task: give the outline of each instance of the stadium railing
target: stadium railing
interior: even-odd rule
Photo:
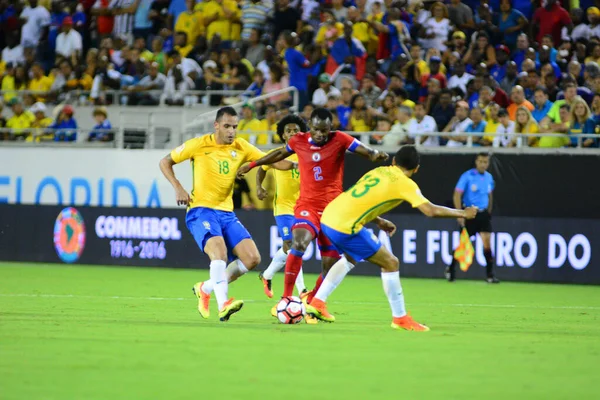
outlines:
[[[424,146],[417,141],[417,146],[422,151],[431,152],[471,152],[490,151],[502,153],[560,153],[589,154],[600,155],[600,148],[596,147],[585,148],[581,145],[588,138],[600,140],[600,134],[588,134],[568,135],[552,133],[522,134],[515,134],[511,137],[516,139],[516,147],[482,146],[474,144],[477,138],[494,135],[479,133],[465,133],[460,135],[467,138],[465,146],[452,147],[444,146]],[[156,129],[145,130],[140,128],[121,126],[109,131],[114,134],[114,140],[107,142],[88,142],[89,133],[95,130],[87,129],[77,129],[77,142],[56,142],[52,141],[30,142],[23,140],[30,133],[65,131],[71,132],[74,130],[41,128],[19,129],[16,136],[21,139],[0,141],[0,146],[21,146],[34,147],[38,146],[111,148],[126,149],[161,149],[174,147],[180,143],[179,139],[171,138],[171,132],[160,132]],[[577,147],[542,148],[527,146],[528,138],[536,138],[549,137],[560,137],[577,138]],[[250,132],[238,132],[238,135],[247,136],[250,142],[265,150],[280,147],[282,143],[275,143],[273,140],[277,133],[270,131],[254,131]],[[370,143],[373,136],[384,136],[391,132],[346,132],[365,143]],[[376,149],[394,153],[400,145],[369,144]],[[414,136],[417,138],[428,137],[454,137],[447,133],[437,132],[436,133],[418,134]],[[15,133],[11,128],[0,128],[0,138],[6,133]],[[264,141],[264,135],[267,135],[267,143],[258,144],[259,139]],[[212,125],[210,129],[195,132],[208,132],[212,131]]]
[[[51,98],[43,103],[56,105],[61,104],[82,105],[91,105],[90,98],[92,91],[78,90],[73,90],[65,92],[59,91],[12,90],[8,91],[0,91],[0,96],[2,99],[6,95],[21,98],[27,95],[47,97]],[[192,107],[196,104],[210,104],[212,96],[240,97],[248,93],[246,90],[190,90],[183,92],[183,106]],[[116,105],[127,106],[129,97],[135,94],[142,95],[151,95],[159,97],[159,106],[165,105],[168,97],[163,90],[151,90],[140,92],[133,92],[126,90],[101,90],[102,97],[112,97],[112,104]],[[198,101],[198,96],[204,96],[202,101]],[[56,99],[60,96],[60,100]]]

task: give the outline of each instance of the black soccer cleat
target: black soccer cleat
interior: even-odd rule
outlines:
[[[445,277],[449,282],[453,282],[455,279],[455,271],[454,264],[453,264],[445,268]]]
[[[486,278],[486,282],[492,284],[496,284],[500,283],[499,279],[494,276],[489,276],[491,277]]]

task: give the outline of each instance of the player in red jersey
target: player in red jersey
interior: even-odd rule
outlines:
[[[287,158],[293,153],[297,154],[300,173],[300,194],[295,207],[295,222],[292,228],[292,248],[286,260],[283,297],[292,296],[295,282],[302,265],[302,257],[308,245],[316,236],[321,254],[324,275],[341,256],[327,237],[320,230],[320,219],[324,208],[343,191],[343,176],[345,152],[350,151],[368,158],[373,162],[384,161],[389,157],[386,153],[371,149],[349,135],[340,131],[331,132],[333,116],[327,109],[319,108],[312,112],[310,122],[310,133],[299,133],[290,139],[287,145],[270,153],[259,160],[243,166],[238,171],[238,176],[242,176],[256,166],[268,165]],[[314,290],[307,295],[307,302],[311,301],[324,277],[320,275]]]

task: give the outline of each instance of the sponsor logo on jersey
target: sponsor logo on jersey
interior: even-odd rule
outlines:
[[[312,160],[315,162],[317,162],[321,160],[321,156],[320,153],[316,152],[312,154]]]
[[[307,215],[308,217],[310,213],[307,211],[302,211],[301,210],[300,215],[306,217]]]

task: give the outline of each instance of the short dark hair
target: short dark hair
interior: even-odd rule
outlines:
[[[547,96],[548,96],[548,92],[547,91],[544,87],[538,86],[534,91],[534,93],[541,92]]]
[[[506,109],[505,108],[501,108],[498,112],[498,117],[505,117],[509,115]]]
[[[398,151],[395,155],[394,158],[396,165],[400,167],[408,170],[412,170],[418,167],[420,162],[420,157],[419,153],[417,149],[414,145],[403,145]]]
[[[476,155],[476,159],[480,157],[490,157],[491,155],[490,153],[486,152],[480,152]]]
[[[220,121],[224,115],[227,115],[232,116],[237,118],[238,114],[234,108],[229,106],[227,106],[219,109],[217,112],[215,121]]]
[[[560,110],[565,109],[570,110],[570,106],[569,105],[565,103],[566,104],[562,104],[559,108]]]
[[[302,118],[295,114],[290,114],[281,119],[277,124],[277,134],[283,143],[284,141],[284,136],[283,138],[285,126],[289,124],[297,124],[300,128],[301,132],[307,132],[308,128],[306,122]]]
[[[325,108],[315,108],[312,112],[310,117],[312,121],[312,119],[317,118],[321,120],[325,120],[330,119],[328,120],[333,121],[333,117],[332,112]]]

